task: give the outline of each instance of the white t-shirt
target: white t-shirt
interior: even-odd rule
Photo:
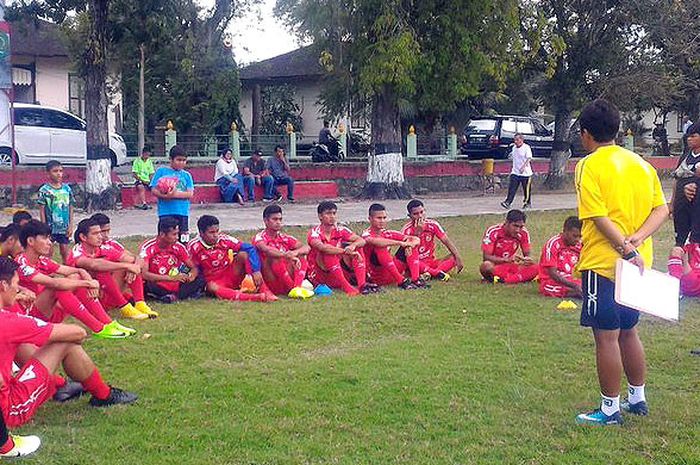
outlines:
[[[530,162],[533,157],[531,149],[527,143],[523,143],[521,147],[514,146],[511,154],[513,163],[511,174],[528,177],[533,175],[533,173]]]
[[[220,178],[224,176],[233,176],[238,174],[238,169],[236,161],[233,159],[228,163],[223,157],[217,160],[214,181],[216,182]]]

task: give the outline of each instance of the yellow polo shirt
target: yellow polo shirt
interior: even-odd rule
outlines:
[[[637,231],[646,220],[653,209],[666,203],[659,179],[655,169],[638,155],[617,145],[601,147],[580,161],[576,166],[575,177],[578,205],[578,214],[583,223],[582,232],[583,247],[578,265],[578,271],[590,270],[614,281],[616,260],[621,256],[596,227],[592,219],[596,217],[607,217],[619,228],[623,235],[628,236]],[[651,267],[653,258],[652,238],[648,238],[638,249],[647,267]]]

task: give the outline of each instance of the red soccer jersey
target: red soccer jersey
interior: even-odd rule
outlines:
[[[416,235],[415,227],[412,221],[410,221],[404,225],[401,232],[406,235],[411,236],[415,236],[420,238],[419,255],[419,259],[433,259],[435,255],[436,244],[435,243],[435,239],[442,240],[447,236],[442,226],[437,221],[430,219],[426,219],[421,233]]]
[[[0,392],[4,398],[8,388],[8,384],[12,378],[12,364],[14,360],[18,345],[26,343],[41,346],[47,342],[50,336],[53,326],[49,323],[24,315],[4,310],[0,310],[0,373],[3,383]]]
[[[43,287],[33,282],[32,278],[38,274],[52,275],[57,272],[60,267],[60,265],[47,257],[40,257],[38,263],[34,264],[29,263],[29,261],[25,253],[21,253],[15,260],[18,265],[18,273],[20,280],[20,285],[32,291],[38,295],[43,289]]]
[[[567,278],[570,278],[579,260],[582,246],[580,242],[573,246],[567,246],[561,234],[558,234],[547,241],[542,251],[539,264],[539,273],[540,279],[550,279],[547,268],[553,267]]]
[[[263,230],[255,235],[252,242],[257,248],[260,243],[266,245],[282,252],[286,252],[294,250],[299,241],[294,237],[288,234],[280,233],[274,235],[267,230]],[[264,253],[258,248],[259,254],[264,255]]]
[[[87,252],[83,244],[76,244],[72,249],[65,263],[70,266],[77,266],[78,259],[82,257],[91,258],[100,258],[114,262],[119,261],[122,253],[113,248],[105,248],[101,247],[90,253]]]
[[[505,228],[503,224],[498,224],[487,229],[483,237],[482,244],[482,251],[489,255],[493,255],[499,258],[505,258],[514,256],[519,248],[522,250],[523,254],[529,253],[531,246],[529,232],[524,228],[519,231],[516,237],[512,237],[506,234]]]
[[[145,241],[140,248],[140,257],[145,260],[149,261],[149,272],[163,276],[168,275],[173,268],[177,269],[190,257],[185,246],[178,242],[166,248],[160,248],[156,238]]]
[[[337,247],[343,247],[344,244],[351,242],[351,238],[354,233],[348,228],[344,226],[335,225],[331,230],[329,236],[326,236],[322,231],[321,224],[309,230],[307,237],[307,241],[310,247],[313,241],[319,240],[324,244],[328,244]],[[309,257],[309,263],[316,264],[316,254],[319,253],[312,245]]]
[[[398,231],[385,229],[377,231],[372,230],[372,228],[368,228],[364,230],[361,237],[365,239],[372,237],[378,237],[391,240],[402,241],[406,240],[406,235]],[[364,246],[365,254],[368,258],[375,247],[376,246],[371,245],[368,243]]]
[[[111,261],[118,261],[125,250],[125,247],[116,240],[111,239],[102,243],[101,248],[105,253],[109,257],[117,257],[115,260],[108,258]]]
[[[231,236],[225,234],[221,234],[216,244],[212,246],[205,244],[201,238],[197,237],[189,242],[187,247],[194,263],[203,271],[206,281],[218,279],[233,262],[235,253],[239,252],[241,248],[241,242],[237,239]]]

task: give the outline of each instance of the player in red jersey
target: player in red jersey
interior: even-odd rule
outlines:
[[[301,242],[292,236],[282,232],[283,222],[282,208],[277,204],[267,206],[263,212],[263,219],[266,228],[254,236],[253,243],[257,248],[261,258],[263,278],[274,294],[288,294],[292,289],[301,287],[306,275],[308,268],[307,256],[311,250],[309,246]]]
[[[188,251],[195,265],[200,268],[204,276],[207,291],[217,297],[225,300],[256,301],[261,302],[278,300],[266,287],[260,270],[260,261],[255,247],[249,243],[244,243],[229,235],[221,233],[218,219],[210,215],[204,215],[199,218],[197,223],[199,235],[188,243]],[[256,293],[245,293],[239,289],[246,275],[250,273],[256,286]]]
[[[682,247],[673,247],[670,254],[667,265],[669,274],[680,280],[680,291],[682,296],[695,297],[700,296],[700,244],[696,243],[689,243]]]
[[[142,275],[146,284],[145,286],[147,293],[163,303],[172,303],[181,300],[200,297],[204,291],[205,281],[198,271],[185,245],[179,242],[180,235],[179,228],[179,223],[176,219],[166,216],[159,219],[157,237],[144,242],[140,249],[140,257],[143,261],[142,266]]]
[[[67,258],[67,264],[87,270],[100,283],[102,290],[102,295],[100,300],[105,308],[119,308],[122,317],[140,320],[149,319],[149,313],[153,313],[145,302],[144,297],[143,281],[141,275],[141,266],[135,262],[122,261],[123,251],[113,247],[102,247],[102,237],[100,225],[91,218],[80,221],[74,234],[75,244]],[[119,272],[132,278],[134,294],[135,306],[129,302],[130,295],[127,297],[116,280],[114,275]],[[141,312],[139,308],[143,309],[147,308],[150,312]]]
[[[400,232],[386,229],[388,220],[385,206],[376,203],[369,206],[369,218],[370,226],[362,233],[362,237],[366,242],[364,252],[368,265],[368,275],[374,284],[383,285],[395,284],[404,289],[412,289],[429,287],[420,277],[418,248],[420,244],[420,238],[413,236],[409,236]],[[393,246],[399,246],[403,251],[402,255],[405,260],[405,264],[390,253]],[[410,278],[403,275],[408,268]]]
[[[50,227],[36,220],[32,220],[20,230],[20,242],[25,251],[15,258],[19,266],[20,284],[35,293],[37,298],[29,313],[34,316],[52,323],[60,323],[70,314],[93,331],[96,337],[110,339],[118,339],[130,336],[136,331],[122,325],[117,321],[110,318],[96,297],[100,288],[99,283],[84,270],[65,265],[60,265],[47,257],[52,248]]]
[[[412,219],[404,225],[401,232],[406,235],[419,237],[420,243],[418,248],[420,273],[423,279],[437,279],[445,281],[450,279],[449,273],[454,267],[459,274],[463,268],[463,263],[459,252],[442,227],[437,221],[427,218],[423,202],[414,198],[407,205],[408,216]],[[435,258],[436,239],[440,240],[452,255],[443,259]],[[405,258],[402,254],[397,257],[405,262]]]
[[[514,209],[507,213],[505,222],[488,228],[483,237],[482,243],[483,261],[480,267],[480,272],[485,280],[490,282],[499,281],[510,284],[520,283],[533,280],[538,275],[538,265],[534,263],[530,256],[531,248],[529,233],[525,227],[526,217],[524,212]],[[518,248],[522,253],[518,254]]]
[[[547,241],[542,251],[539,264],[539,291],[543,296],[560,298],[569,297],[582,297],[581,280],[573,277],[573,273],[578,262],[582,248],[581,237],[582,222],[575,216],[570,216],[565,220],[562,233],[558,234]]]
[[[17,273],[18,265],[7,257],[0,257],[0,364],[0,405],[6,425],[17,428],[29,421],[40,406],[53,395],[56,389],[54,373],[61,365],[68,376],[82,384],[86,391],[92,394],[91,405],[100,407],[118,404],[127,404],[138,400],[136,395],[105,384],[97,368],[81,346],[87,335],[84,329],[76,325],[64,324],[52,324],[39,319],[6,310],[14,306],[20,278]],[[12,365],[15,360],[22,369],[13,377]]]
[[[322,201],[317,208],[320,225],[311,228],[307,236],[307,242],[311,249],[308,259],[309,265],[308,279],[315,285],[325,284],[334,288],[339,288],[349,295],[365,294],[374,292],[377,288],[368,284],[366,280],[366,268],[362,248],[365,244],[364,240],[348,228],[337,224],[337,205],[330,201]],[[353,286],[352,281],[358,286]]]

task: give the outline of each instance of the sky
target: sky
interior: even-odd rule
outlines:
[[[237,62],[242,65],[270,58],[296,49],[300,46],[297,40],[272,13],[275,5],[275,0],[263,0],[252,13],[242,18],[232,21],[228,29],[232,37],[234,55]],[[213,7],[214,0],[198,0],[199,4],[206,8]]]

